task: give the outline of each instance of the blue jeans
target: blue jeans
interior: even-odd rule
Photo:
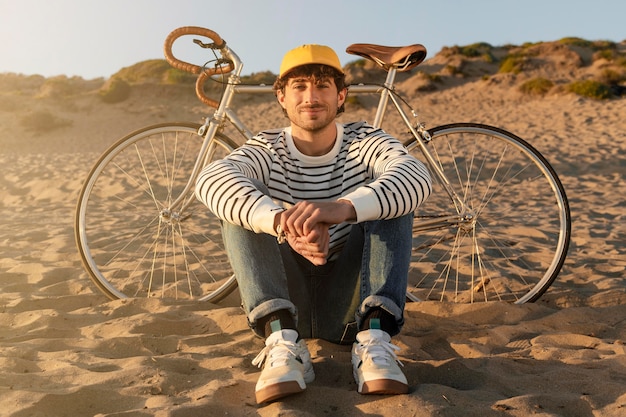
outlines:
[[[287,243],[279,245],[275,237],[263,233],[259,234],[223,221],[222,228],[224,241],[231,264],[237,279],[244,309],[250,326],[256,334],[263,336],[263,330],[256,327],[257,320],[277,310],[287,309],[294,315],[301,338],[321,338],[336,343],[352,343],[363,319],[372,308],[380,307],[396,318],[396,328],[390,330],[391,337],[399,332],[404,322],[403,312],[406,298],[407,279],[411,253],[413,213],[395,219],[371,221],[353,225],[349,237],[338,259],[321,266],[315,266],[291,249]]]

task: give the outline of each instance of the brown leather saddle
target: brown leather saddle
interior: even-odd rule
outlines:
[[[370,60],[387,70],[393,66],[400,72],[408,71],[421,63],[426,58],[427,52],[425,47],[420,44],[416,44],[398,47],[393,47],[371,44],[360,43],[362,44],[353,44],[347,47],[346,52],[350,54],[361,56]]]

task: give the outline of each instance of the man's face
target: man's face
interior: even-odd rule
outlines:
[[[316,82],[313,78],[299,77],[289,79],[285,87],[283,92],[279,90],[277,96],[279,102],[285,110],[290,121],[295,125],[304,130],[315,132],[321,130],[334,122],[338,108],[342,105],[345,100],[347,90],[338,91],[333,79],[330,78]]]

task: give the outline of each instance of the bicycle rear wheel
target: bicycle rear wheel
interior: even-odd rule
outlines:
[[[571,220],[567,198],[562,185],[554,170],[540,153],[524,140],[504,130],[480,124],[451,124],[429,130],[433,139],[426,145],[455,191],[468,208],[466,212],[454,202],[433,174],[433,194],[415,213],[413,250],[407,296],[409,300],[435,300],[455,302],[502,301],[522,303],[535,301],[543,294],[556,278],[565,260],[570,239]],[[406,147],[417,157],[422,157],[420,147],[414,139]],[[452,220],[427,228],[423,222],[432,222],[445,217]]]
[[[134,297],[154,297],[216,301],[222,299],[237,286],[222,244],[220,222],[190,192],[176,212],[169,210],[171,204],[182,192],[190,177],[203,140],[197,133],[200,125],[189,123],[175,123],[150,126],[125,136],[103,153],[90,172],[80,192],[75,216],[75,237],[83,264],[93,282],[111,299]],[[236,147],[232,140],[217,133],[207,161],[222,158]]]

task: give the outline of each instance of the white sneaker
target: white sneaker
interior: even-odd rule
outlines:
[[[312,365],[310,353],[304,340],[297,341],[299,335],[295,330],[283,329],[272,333],[265,341],[266,346],[251,363],[260,367],[265,363],[255,389],[257,403],[269,402],[288,395],[304,391],[307,383],[312,383],[315,377]]]
[[[353,374],[358,386],[358,392],[362,394],[406,394],[408,390],[407,380],[398,365],[402,365],[397,358],[395,351],[400,350],[398,346],[391,344],[389,334],[379,329],[370,329],[358,333],[352,351]]]

